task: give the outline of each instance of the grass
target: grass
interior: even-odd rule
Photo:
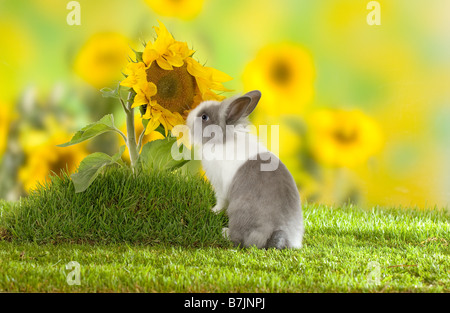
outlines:
[[[0,226],[5,237],[13,238],[17,241],[32,241],[40,244],[69,242],[74,243],[130,243],[153,244],[161,242],[168,244],[191,246],[227,246],[227,241],[221,236],[221,230],[228,223],[225,214],[216,215],[209,210],[214,204],[214,195],[208,183],[199,177],[188,175],[154,172],[150,175],[139,174],[133,177],[128,170],[115,168],[108,171],[102,178],[96,180],[84,193],[75,193],[73,185],[68,175],[54,176],[49,184],[39,187],[28,197],[13,205],[5,205],[3,216]]]
[[[221,229],[226,223],[226,216],[213,214],[208,210],[215,202],[210,186],[199,178],[174,174],[155,173],[131,179],[125,172],[111,171],[96,183],[84,194],[75,194],[67,177],[57,178],[49,185],[16,204],[0,203],[3,208],[0,223],[0,264],[0,291],[9,292],[278,292],[450,292],[450,216],[445,210],[391,209],[376,208],[367,210],[352,206],[333,208],[316,205],[304,205],[305,228],[304,247],[299,250],[281,250],[236,249],[221,237]],[[65,277],[70,271],[65,266],[70,260],[80,263],[80,285],[69,285]],[[370,272],[379,274],[379,284],[369,282]]]

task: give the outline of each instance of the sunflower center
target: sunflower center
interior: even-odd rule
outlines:
[[[173,98],[176,94],[178,88],[179,88],[177,79],[172,75],[168,75],[166,76],[161,78],[157,83],[157,89],[159,94],[161,98],[168,99]]]
[[[158,104],[172,112],[177,112],[181,114],[186,110],[188,110],[193,107],[195,94],[197,85],[194,77],[188,73],[186,64],[180,67],[174,67],[173,70],[165,70],[160,68],[156,62],[153,62],[149,69],[147,69],[147,80],[154,83],[157,88],[157,94],[151,98],[159,103]]]
[[[355,142],[358,138],[358,133],[356,129],[355,128],[349,129],[344,129],[341,128],[334,130],[332,134],[333,138],[338,142],[344,145],[347,145]]]
[[[271,72],[273,78],[275,82],[281,85],[285,84],[290,80],[292,75],[291,70],[288,64],[283,60],[278,60],[273,66]]]

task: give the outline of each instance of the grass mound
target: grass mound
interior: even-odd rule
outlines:
[[[142,173],[133,176],[129,170],[114,168],[107,171],[92,184],[85,192],[76,194],[72,182],[67,174],[60,176],[52,176],[50,183],[40,186],[27,197],[14,204],[3,205],[2,216],[0,220],[0,234],[2,238],[17,241],[30,241],[38,243],[57,243],[64,242],[81,243],[85,242],[100,243],[114,243],[123,242],[149,244],[166,244],[186,246],[226,246],[230,244],[221,236],[221,229],[228,224],[225,214],[216,215],[209,210],[214,204],[214,194],[209,184],[197,176],[175,173],[160,172]]]

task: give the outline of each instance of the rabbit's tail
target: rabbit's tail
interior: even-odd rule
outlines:
[[[273,248],[280,249],[287,248],[288,246],[288,241],[287,236],[285,232],[281,230],[275,230],[267,241],[266,244],[266,249]]]

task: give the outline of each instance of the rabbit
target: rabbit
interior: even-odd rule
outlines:
[[[212,185],[216,196],[216,204],[211,210],[215,212],[226,210],[229,220],[228,230],[224,229],[225,233],[235,246],[242,247],[255,246],[259,248],[301,248],[304,231],[300,197],[294,179],[284,164],[271,152],[259,142],[257,137],[248,131],[248,116],[255,108],[261,97],[261,91],[255,90],[242,95],[226,99],[221,102],[215,101],[204,101],[191,111],[187,117],[186,124],[189,128],[191,143],[200,147],[203,168],[207,177]],[[242,138],[246,140],[242,145]]]

